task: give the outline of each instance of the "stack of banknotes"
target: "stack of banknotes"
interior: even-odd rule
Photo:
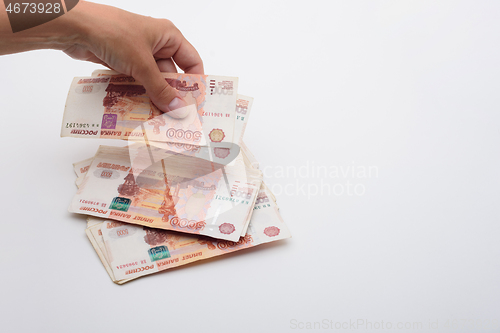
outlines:
[[[237,94],[238,79],[233,77],[168,73],[164,74],[166,81],[186,100],[187,106],[164,114],[149,100],[143,86],[130,77],[106,70],[97,70],[89,77],[78,77],[73,80],[67,99],[61,133],[62,137],[121,139],[129,142],[122,147],[101,145],[94,156],[73,164],[78,190],[69,207],[70,212],[88,215],[86,233],[106,270],[114,283],[122,284],[136,278],[200,260],[291,237],[282,219],[274,196],[265,184],[257,160],[242,140],[253,102],[253,98]]]

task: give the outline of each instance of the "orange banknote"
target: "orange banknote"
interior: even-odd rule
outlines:
[[[262,171],[250,168],[244,163],[236,163],[230,166],[217,165],[211,162],[199,159],[193,160],[187,156],[176,154],[151,165],[146,170],[133,169],[128,147],[115,147],[101,146],[90,165],[70,206],[70,212],[79,213],[157,228],[204,235],[216,238],[237,241],[248,225],[262,180]]]
[[[144,227],[108,220],[93,218],[89,218],[89,226],[86,231],[87,235],[114,283],[122,284],[136,278],[201,260],[256,246],[261,244],[284,239],[291,237],[290,233],[282,219],[275,201],[268,188],[263,184],[259,192],[247,233],[236,242],[211,238],[197,235],[188,235],[175,232]]]
[[[238,79],[233,77],[176,73],[163,73],[165,79],[185,100],[187,106],[174,112],[162,113],[150,100],[143,86],[133,78],[121,74],[86,77],[76,77],[71,84],[66,103],[61,132],[61,136],[83,138],[105,138],[131,140],[139,140],[147,136],[149,141],[168,142],[199,145],[208,145],[214,143],[233,143],[234,126],[237,115],[235,108],[237,96]]]

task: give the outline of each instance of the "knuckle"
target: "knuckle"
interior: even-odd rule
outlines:
[[[178,30],[176,26],[175,26],[173,22],[167,19],[159,19],[160,23],[164,29],[169,30]]]

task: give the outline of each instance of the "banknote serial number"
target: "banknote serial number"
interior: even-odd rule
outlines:
[[[75,123],[66,123],[65,127],[68,128],[86,128],[95,127],[99,127],[99,124],[80,123],[73,122]]]
[[[9,14],[15,13],[16,14],[22,13],[35,14],[35,13],[42,14],[46,14],[61,13],[62,11],[61,3],[9,3],[6,10]]]

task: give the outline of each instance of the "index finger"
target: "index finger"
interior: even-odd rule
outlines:
[[[175,63],[186,73],[193,74],[204,74],[203,62],[200,56],[196,50],[178,30],[165,42],[164,46],[153,54],[156,59],[167,59],[172,58]]]
[[[204,69],[202,60],[195,48],[183,37],[178,49],[172,57],[174,61],[185,73],[194,74],[204,74]]]

